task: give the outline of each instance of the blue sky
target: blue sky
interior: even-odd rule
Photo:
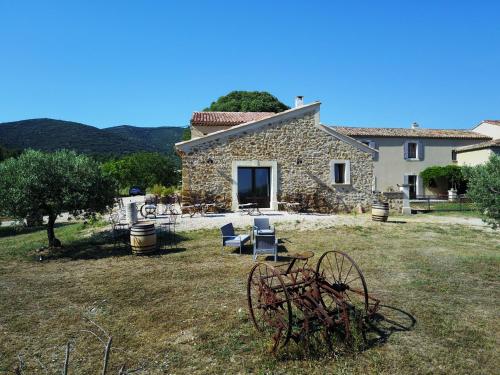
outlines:
[[[0,122],[29,118],[48,117],[77,121],[101,127],[123,124],[142,126],[187,125],[192,111],[203,109],[218,97],[232,90],[267,90],[291,106],[295,95],[304,95],[306,103],[317,99],[322,102],[321,121],[326,124],[404,127],[417,120],[423,127],[442,128],[469,128],[483,119],[500,119],[500,1],[230,1],[49,1],[0,0]]]

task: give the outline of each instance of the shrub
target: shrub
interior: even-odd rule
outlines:
[[[464,173],[468,179],[468,195],[484,216],[484,221],[490,223],[495,229],[500,223],[500,155],[492,155],[486,164],[473,167],[464,167]]]
[[[133,186],[137,186],[144,190],[157,184],[165,186],[176,185],[179,181],[178,167],[175,161],[170,157],[157,153],[148,153],[142,152],[129,155],[117,160],[109,161],[103,164],[104,171],[114,177],[119,182],[120,188],[129,188]]]

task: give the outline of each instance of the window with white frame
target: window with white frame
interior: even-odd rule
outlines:
[[[406,141],[404,144],[404,159],[407,160],[423,160],[424,158],[424,152],[423,154],[424,149],[423,142],[419,141]]]
[[[350,184],[350,160],[332,160],[330,163],[330,170],[331,180],[332,184],[341,185],[346,185]]]

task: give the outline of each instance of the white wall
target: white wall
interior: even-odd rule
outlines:
[[[453,164],[452,157],[452,149],[463,146],[484,142],[484,140],[437,139],[418,138],[366,137],[354,137],[359,140],[371,140],[375,142],[379,152],[378,158],[374,163],[374,174],[376,178],[376,190],[381,191],[386,191],[391,188],[397,191],[398,189],[397,185],[404,184],[404,175],[419,175],[421,171],[431,166]],[[403,146],[407,140],[414,141],[422,141],[424,145],[424,158],[422,161],[416,160],[405,160]],[[432,194],[428,191],[424,192],[420,190],[417,194]]]
[[[194,138],[198,138],[214,132],[227,129],[231,127],[232,126],[198,126],[200,125],[193,126],[192,124],[191,129],[191,137]]]
[[[485,163],[488,161],[493,152],[491,149],[483,149],[479,150],[474,150],[463,152],[457,153],[457,161],[458,165],[466,165],[473,166]]]
[[[500,125],[495,125],[483,122],[475,128],[472,130],[475,132],[489,136],[493,138],[494,139],[500,139]]]

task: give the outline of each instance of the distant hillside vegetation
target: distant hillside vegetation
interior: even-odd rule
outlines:
[[[82,153],[98,155],[120,155],[142,151],[153,151],[173,154],[173,144],[181,140],[184,128],[176,127],[144,128],[129,126],[121,126],[104,129],[99,129],[95,127],[79,123],[67,121],[50,119],[31,119],[13,122],[0,123],[0,145],[11,150],[19,150],[30,148],[46,151],[53,151],[59,149],[70,149]]]
[[[174,153],[174,144],[182,140],[182,136],[185,128],[177,127],[168,127],[164,126],[156,127],[138,127],[127,125],[123,125],[102,129],[103,131],[122,137],[126,138],[137,144],[139,144],[147,150],[165,153]]]

